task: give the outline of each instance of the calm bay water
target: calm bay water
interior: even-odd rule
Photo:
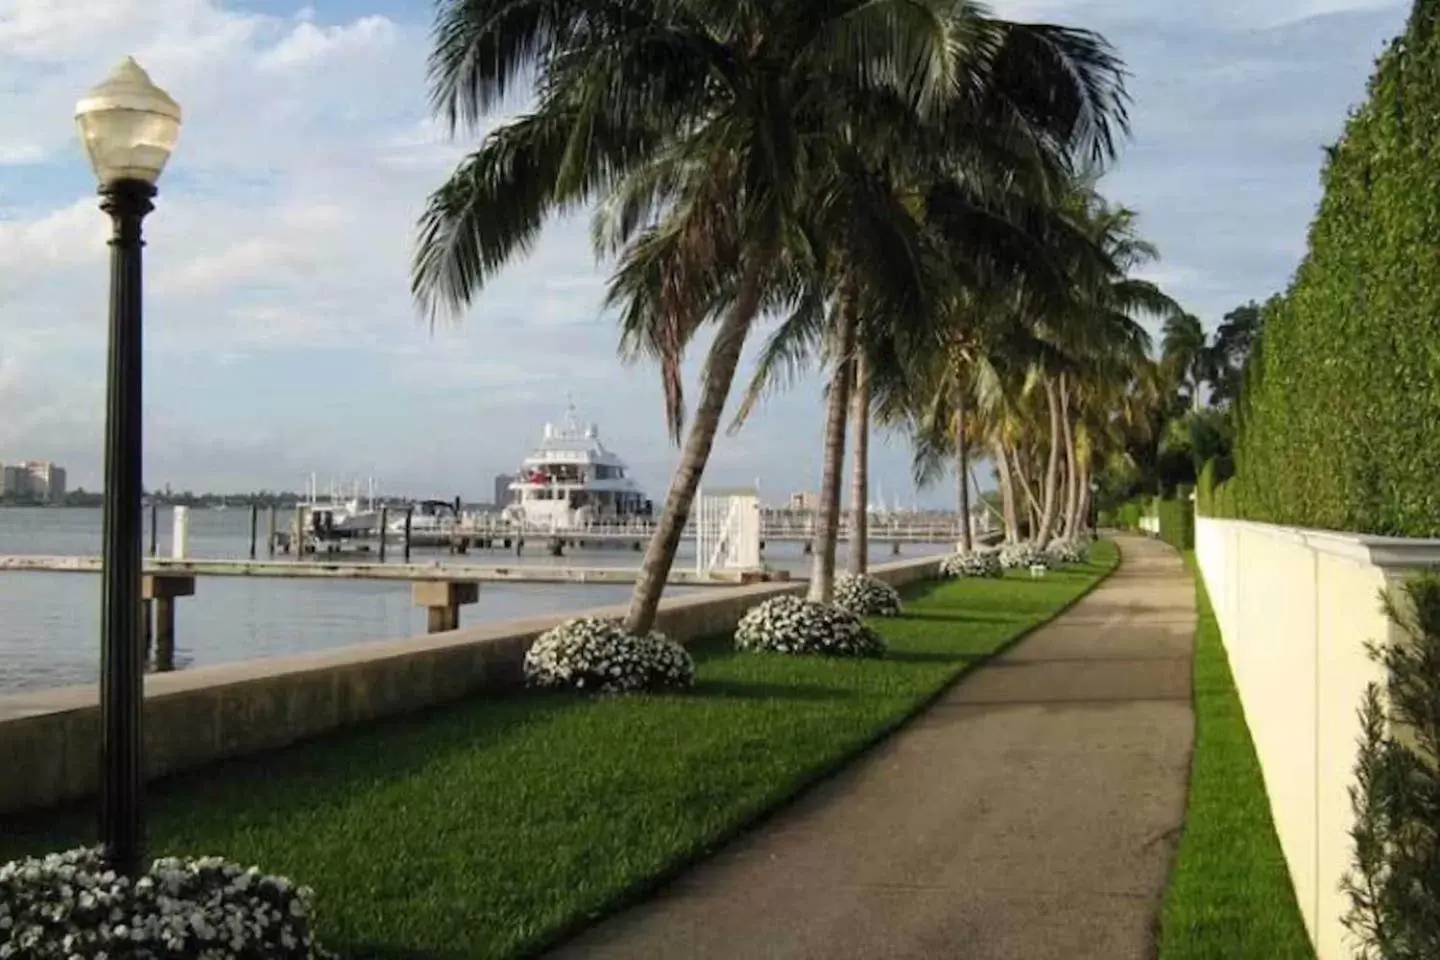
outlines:
[[[177,602],[176,667],[180,669],[424,634],[425,613],[412,605],[408,582],[222,577],[199,577],[195,596]],[[0,572],[0,693],[96,681],[99,668],[99,576],[94,574]],[[100,510],[0,508],[0,555],[27,554],[93,556],[100,552]],[[462,623],[467,625],[623,603],[629,598],[629,585],[591,585],[483,583],[478,604],[463,609]],[[249,554],[249,508],[190,511],[188,553],[191,558],[242,558]],[[510,550],[473,550],[468,557],[452,558],[444,551],[414,551],[413,560],[480,564],[637,567],[642,554],[626,549],[570,550],[564,558],[550,558],[536,543],[518,560]],[[765,559],[771,566],[803,574],[810,564],[799,543],[768,544]],[[159,555],[169,557],[172,518],[168,509],[159,510]],[[905,545],[906,557],[942,551],[943,545]],[[892,559],[889,544],[875,544],[869,553],[876,564]],[[676,567],[694,565],[693,545],[682,544]],[[667,596],[687,592],[687,587],[670,587]],[[262,515],[260,555],[264,557],[264,519]]]

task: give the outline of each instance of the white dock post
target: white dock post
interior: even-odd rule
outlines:
[[[179,560],[186,559],[188,544],[188,507],[178,505],[173,507],[172,548],[172,558]]]

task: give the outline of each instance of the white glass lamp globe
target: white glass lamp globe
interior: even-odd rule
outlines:
[[[106,80],[94,88],[76,104],[76,119],[82,141],[101,187],[105,188],[123,180],[137,180],[153,185],[157,180],[177,142],[181,123],[181,113],[178,104],[152,81],[134,59],[127,57]]]

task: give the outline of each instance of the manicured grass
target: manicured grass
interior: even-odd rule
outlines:
[[[218,854],[311,884],[319,893],[320,933],[326,945],[350,957],[489,959],[527,954],[644,892],[651,884],[718,844],[908,718],[964,670],[1077,599],[1118,561],[1113,544],[1101,543],[1090,564],[1035,580],[1027,577],[928,584],[911,591],[906,616],[877,624],[892,645],[885,660],[856,662],[731,652],[718,643],[699,650],[699,685],[684,695],[609,697],[519,695],[470,701],[169,780],[151,792],[150,833],[156,853]],[[0,860],[89,842],[93,831],[88,810],[0,821]]]
[[[1197,727],[1185,826],[1164,903],[1159,954],[1161,960],[1313,960],[1314,955],[1301,917],[1275,829],[1260,769],[1211,605],[1197,572],[1198,617],[1194,669],[1194,684]]]

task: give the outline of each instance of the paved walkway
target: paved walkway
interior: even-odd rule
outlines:
[[[753,833],[743,836],[639,906],[602,923],[552,955],[555,959],[692,960],[1140,960],[1154,956],[1154,930],[1171,856],[1183,818],[1193,726],[1190,668],[1194,623],[1193,586],[1177,555],[1163,544],[1123,537],[1121,569],[1070,611],[960,684],[906,729]]]

